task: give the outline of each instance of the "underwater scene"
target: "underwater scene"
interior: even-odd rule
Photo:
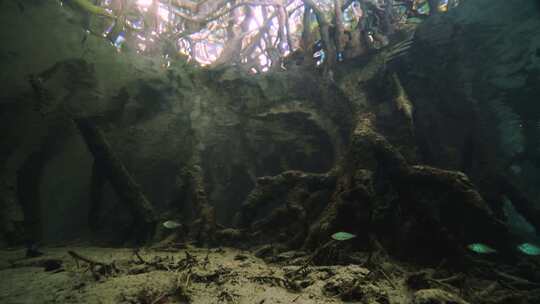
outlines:
[[[540,1],[533,0],[0,0],[0,303],[176,304],[299,304],[332,303],[388,304],[540,304]]]

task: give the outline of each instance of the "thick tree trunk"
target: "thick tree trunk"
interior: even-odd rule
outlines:
[[[336,34],[335,36],[336,44],[336,49],[338,54],[342,54],[345,48],[346,43],[346,39],[344,25],[344,21],[342,7],[342,0],[334,0],[334,4],[336,20],[335,30]]]
[[[430,15],[433,15],[439,13],[439,6],[440,0],[428,0],[428,2],[430,9]]]
[[[312,31],[310,27],[312,15],[311,8],[307,5],[304,6],[303,25],[303,30],[301,38],[302,40],[302,48],[304,52],[304,56],[303,65],[306,66],[312,66],[314,61],[313,58],[313,48],[314,40]]]
[[[504,176],[499,176],[497,185],[499,190],[501,194],[506,196],[512,203],[515,208],[529,223],[535,227],[536,231],[540,231],[540,209],[535,207],[535,203],[530,200],[515,186]]]
[[[190,193],[195,219],[190,228],[191,237],[197,241],[201,245],[211,245],[215,242],[216,220],[215,209],[209,204],[204,184],[204,179],[202,169],[196,164],[191,171],[189,177],[190,181]]]
[[[383,31],[385,35],[389,35],[393,34],[394,30],[393,25],[393,20],[394,16],[393,15],[393,11],[394,1],[392,0],[386,0],[385,3],[384,12],[384,16],[382,20],[383,22]]]
[[[88,224],[91,230],[95,232],[100,228],[100,224],[99,220],[101,211],[103,192],[103,190],[106,180],[104,175],[96,161],[94,161],[92,169],[92,173],[90,187],[90,207],[88,215]]]
[[[317,18],[318,23],[323,47],[326,57],[324,64],[324,69],[325,75],[329,75],[332,68],[335,64],[336,58],[336,50],[335,45],[332,40],[330,34],[330,25],[329,21],[325,18],[324,11],[323,13],[313,0],[304,0],[306,6],[312,9]]]
[[[129,207],[132,213],[134,220],[134,236],[137,241],[147,240],[153,236],[156,221],[153,207],[147,199],[139,186],[135,181],[126,168],[115,154],[101,131],[90,119],[84,118],[79,118],[74,120],[94,158],[95,166],[99,166],[101,172],[107,177],[121,201]]]

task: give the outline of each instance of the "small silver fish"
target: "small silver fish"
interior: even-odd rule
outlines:
[[[517,246],[518,250],[527,255],[535,256],[540,255],[540,247],[531,243],[524,243]]]
[[[467,248],[472,251],[479,254],[490,254],[495,253],[498,251],[485,244],[479,243],[474,243],[469,245],[468,244]]]
[[[163,225],[165,228],[170,229],[175,229],[182,226],[182,224],[178,222],[171,220],[169,220],[165,222],[164,221]]]
[[[356,237],[356,235],[346,232],[337,232],[331,236],[334,240],[341,241],[345,241]]]

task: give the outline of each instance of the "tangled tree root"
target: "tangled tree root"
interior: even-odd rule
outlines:
[[[350,150],[339,166],[327,174],[311,174],[295,171],[288,171],[276,176],[259,178],[257,186],[248,199],[238,216],[240,227],[248,230],[262,242],[281,242],[293,247],[317,248],[328,242],[332,233],[346,231],[357,234],[353,245],[372,251],[380,250],[385,244],[397,244],[397,251],[404,251],[421,241],[433,241],[430,246],[438,246],[441,252],[461,253],[467,243],[483,241],[503,241],[509,238],[505,225],[495,217],[491,209],[465,174],[423,165],[410,165],[399,151],[375,130],[375,116],[371,114],[361,115],[352,136]]]

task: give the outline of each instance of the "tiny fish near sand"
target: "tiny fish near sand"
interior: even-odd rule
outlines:
[[[331,236],[334,240],[341,241],[345,241],[356,237],[356,235],[346,232],[337,232]]]
[[[176,221],[170,220],[163,223],[163,226],[168,229],[175,229],[182,226],[182,224]]]
[[[485,244],[479,243],[474,243],[469,245],[468,244],[467,248],[472,251],[479,254],[490,254],[495,253],[498,251]]]
[[[517,246],[517,248],[518,250],[523,253],[527,255],[535,256],[540,255],[540,247],[536,245],[529,243],[524,243]]]

